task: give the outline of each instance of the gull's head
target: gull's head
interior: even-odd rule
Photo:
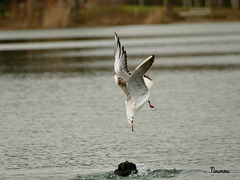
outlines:
[[[132,117],[128,119],[128,122],[131,127],[132,132],[134,132],[133,121],[134,118]]]

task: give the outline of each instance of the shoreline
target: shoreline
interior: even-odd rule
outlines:
[[[163,25],[180,24],[196,24],[213,23],[240,23],[240,21],[236,20],[227,20],[224,19],[220,20],[211,20],[187,21],[180,21],[168,23],[160,23],[148,24],[144,23],[126,24],[108,25],[86,25],[72,26],[62,27],[54,28],[56,27],[50,28],[8,28],[0,27],[0,31],[10,31],[33,30],[49,30],[60,29],[58,30],[65,29],[70,29],[87,28],[99,28],[103,27],[120,26],[118,27],[125,26],[129,26],[154,25]]]

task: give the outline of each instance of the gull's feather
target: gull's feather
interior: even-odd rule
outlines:
[[[130,77],[129,80],[127,84],[127,88],[133,100],[136,111],[138,111],[147,101],[150,95],[150,93],[149,89],[146,84],[144,79],[144,75],[154,62],[154,56],[150,56],[150,57],[143,61],[135,70]]]
[[[126,80],[128,80],[131,74],[128,68],[127,61],[127,57],[126,50],[125,52],[123,45],[122,47],[119,38],[115,32],[114,50],[115,58],[114,66],[114,70],[118,77],[122,77]]]

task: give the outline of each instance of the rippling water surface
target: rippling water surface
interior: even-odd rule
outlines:
[[[70,179],[74,180],[87,179],[122,179],[113,174],[119,163],[126,160],[136,163],[139,171],[138,175],[132,175],[125,179],[159,179],[163,178],[184,179],[234,179],[240,176],[240,155],[240,120],[240,23],[192,24],[137,26],[130,26],[53,30],[17,31],[0,31],[0,167],[0,179]],[[125,117],[124,95],[120,88],[116,86],[112,76],[113,56],[113,32],[117,32],[128,53],[128,61],[131,71],[145,58],[152,54],[156,54],[156,59],[148,74],[155,81],[151,91],[151,100],[156,109],[150,109],[146,104],[138,113],[135,118],[135,132],[132,133]],[[220,170],[230,170],[229,174],[216,174],[210,173],[210,165]]]

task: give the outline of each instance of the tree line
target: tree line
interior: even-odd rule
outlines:
[[[27,6],[34,4],[36,8],[37,5],[41,7],[46,5],[43,4],[49,4],[63,3],[67,3],[71,8],[72,9],[82,8],[86,7],[86,4],[90,4],[91,6],[106,5],[155,5],[167,7],[172,6],[182,6],[184,9],[194,7],[204,7],[217,8],[228,7],[234,9],[239,9],[240,0],[47,0],[49,1],[41,0],[0,0],[0,3],[1,9],[6,8],[10,8],[17,5],[21,4],[25,4]]]
[[[33,27],[31,28],[40,27],[46,28],[51,27],[64,27],[69,26],[70,22],[81,24],[84,18],[89,18],[86,13],[85,9],[92,9],[92,14],[96,13],[96,14],[100,11],[90,7],[95,7],[104,6],[105,10],[104,9],[103,14],[106,10],[106,5],[108,10],[108,11],[112,9],[120,9],[121,7],[126,5],[143,6],[158,6],[165,7],[164,11],[170,9],[174,7],[178,7],[178,11],[185,10],[191,10],[191,8],[210,8],[213,10],[223,9],[220,11],[226,14],[225,9],[228,9],[228,15],[230,11],[234,14],[235,12],[234,17],[238,17],[239,7],[240,0],[0,0],[0,18],[2,25],[6,26],[21,27]],[[112,10],[111,14],[117,14]],[[84,17],[84,11],[86,15]],[[232,11],[230,9],[230,8],[234,10]]]

